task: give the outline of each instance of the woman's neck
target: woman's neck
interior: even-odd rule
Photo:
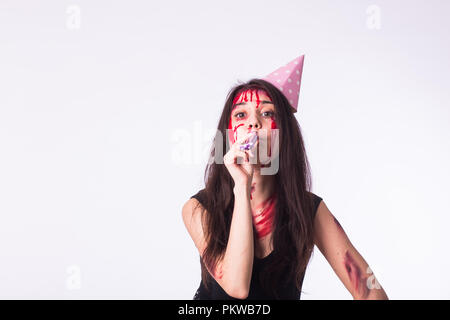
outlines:
[[[276,203],[275,182],[275,175],[261,175],[260,167],[255,167],[254,170],[252,183],[251,202],[253,221],[256,231],[256,235],[258,239],[261,239],[268,235],[272,232],[273,223],[276,210],[275,203]]]
[[[265,201],[269,199],[274,193],[275,189],[275,175],[261,175],[261,169],[259,166],[255,166],[253,176],[252,182],[251,197],[251,204],[252,208],[256,208]]]

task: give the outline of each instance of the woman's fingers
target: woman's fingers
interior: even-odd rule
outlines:
[[[244,162],[248,162],[249,160],[249,156],[247,152],[239,150],[237,150],[236,155],[239,156],[244,159]]]
[[[225,164],[230,165],[230,170],[232,166],[237,169],[242,164],[246,169],[246,171],[249,171],[247,167],[249,165],[251,166],[250,158],[254,159],[255,157],[254,151],[257,143],[258,143],[258,138],[250,150],[243,149],[239,149],[243,144],[248,143],[250,138],[256,133],[252,132],[249,132],[239,139],[235,141],[235,142],[232,146],[227,154],[225,155],[224,160]],[[236,159],[241,158],[243,159]]]
[[[239,155],[247,161],[245,162],[249,162],[250,160],[250,158],[254,158],[255,156],[256,155],[252,152],[255,150],[256,146],[258,143],[258,141],[256,141],[252,148],[247,150],[248,149],[243,149],[237,148],[234,150],[235,154]],[[244,153],[247,156],[245,157],[244,158]]]
[[[252,158],[254,157],[253,151],[251,150],[255,150],[256,147],[259,141],[257,140],[251,149],[248,150],[249,153]]]
[[[248,141],[252,133],[249,133],[243,137],[235,142],[224,157],[224,162],[228,170],[235,182],[238,181],[246,181],[253,176],[253,159],[250,163],[250,157],[254,157],[253,151],[249,150],[242,150],[239,148],[246,139]],[[243,159],[236,159],[241,158]]]
[[[225,163],[227,164],[231,164],[236,163],[238,157],[240,157],[244,159],[244,162],[248,162],[249,160],[248,154],[245,152],[241,150],[231,150],[233,151],[229,154],[225,155],[224,160]]]
[[[251,158],[252,157],[253,159],[254,155],[253,152],[250,150],[248,150],[248,152]]]
[[[248,133],[242,137],[240,139],[236,140],[235,144],[239,145],[244,143],[245,141],[254,133],[250,132]]]

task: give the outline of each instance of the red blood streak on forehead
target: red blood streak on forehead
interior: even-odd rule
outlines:
[[[232,105],[236,105],[235,104],[244,102],[253,101],[253,93],[255,94],[256,98],[256,104],[257,102],[256,108],[258,108],[260,103],[260,98],[258,92],[258,91],[262,91],[263,92],[268,96],[268,94],[264,91],[260,89],[248,89],[237,94],[235,98],[233,100]],[[248,95],[250,92],[250,99],[248,99]],[[232,109],[234,110],[234,109],[236,106]]]
[[[232,104],[234,105],[238,103],[243,103],[241,102],[247,101],[246,97],[249,90],[245,90],[247,91],[243,91],[237,94],[233,100]],[[233,110],[235,108],[234,106]]]
[[[256,92],[257,102],[256,100],[257,103],[256,108],[260,107],[259,106],[260,101],[259,96],[257,90]]]

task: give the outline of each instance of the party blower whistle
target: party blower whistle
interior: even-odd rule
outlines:
[[[252,130],[251,135],[247,140],[247,142],[240,145],[240,150],[248,150],[252,149],[255,144],[258,140],[258,136],[257,131],[253,131]]]

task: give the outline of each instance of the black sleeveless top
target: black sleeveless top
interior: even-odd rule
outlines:
[[[263,258],[254,257],[252,276],[250,284],[249,294],[246,300],[273,300],[277,299],[271,294],[264,291],[259,281],[259,275],[265,265],[276,257],[273,250],[270,254]],[[208,276],[210,281],[209,290],[205,287],[202,279],[200,285],[194,295],[193,299],[196,300],[240,300],[239,299],[229,296],[222,288],[212,276],[208,272]],[[280,282],[285,284],[280,286],[277,291],[279,295],[278,299],[285,300],[300,300],[301,292],[296,288],[295,279],[284,279]],[[312,193],[314,207],[314,218],[322,198]],[[202,202],[201,192],[204,190],[201,190],[191,197],[197,199],[201,204]],[[304,273],[301,281],[303,282]]]

